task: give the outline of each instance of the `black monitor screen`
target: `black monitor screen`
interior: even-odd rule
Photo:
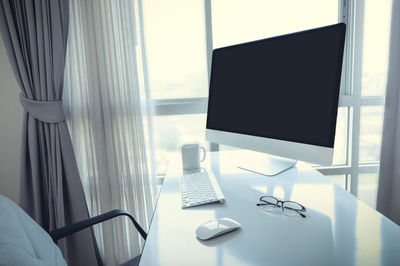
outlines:
[[[344,44],[345,24],[341,23],[329,26],[222,48],[213,50],[207,121],[207,128],[217,130],[321,146],[328,147],[333,147],[334,141]]]

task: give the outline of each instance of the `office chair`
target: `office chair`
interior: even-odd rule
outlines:
[[[0,265],[67,265],[60,250],[55,242],[60,239],[76,232],[94,225],[108,220],[118,216],[127,216],[131,221],[142,237],[146,240],[147,234],[143,229],[129,213],[123,210],[117,209],[108,212],[52,231],[48,233],[41,227],[15,203],[4,196],[0,195]],[[138,265],[141,257],[141,254],[134,258],[120,265],[123,266],[128,266]]]

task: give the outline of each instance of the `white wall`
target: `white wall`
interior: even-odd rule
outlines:
[[[19,199],[19,175],[20,153],[20,149],[22,122],[22,107],[20,106],[18,96],[20,91],[8,60],[8,59],[2,38],[0,35],[0,194],[4,195],[18,203]]]

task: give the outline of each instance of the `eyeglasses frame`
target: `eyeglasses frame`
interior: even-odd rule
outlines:
[[[264,202],[264,205],[263,203],[259,203],[255,204],[258,206],[269,205],[274,205],[273,208],[277,207],[281,207],[282,211],[285,213],[284,209],[286,208],[296,212],[297,213],[301,216],[301,217],[306,218],[306,214],[305,216],[302,212],[306,212],[306,208],[304,206],[297,202],[293,201],[283,201],[276,198],[272,196],[262,196],[261,198],[260,196],[259,202]],[[287,202],[291,202],[297,204],[302,208],[301,210],[293,209],[288,207],[284,207],[284,204]],[[276,199],[277,203],[275,205],[271,203],[264,200],[262,199],[266,197]],[[281,203],[281,206],[279,206],[279,203]]]

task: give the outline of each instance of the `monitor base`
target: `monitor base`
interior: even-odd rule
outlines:
[[[295,166],[298,160],[294,160],[278,157],[271,157],[265,154],[262,158],[258,156],[253,157],[246,161],[239,163],[238,168],[248,171],[263,175],[270,176],[274,176],[279,174]]]

